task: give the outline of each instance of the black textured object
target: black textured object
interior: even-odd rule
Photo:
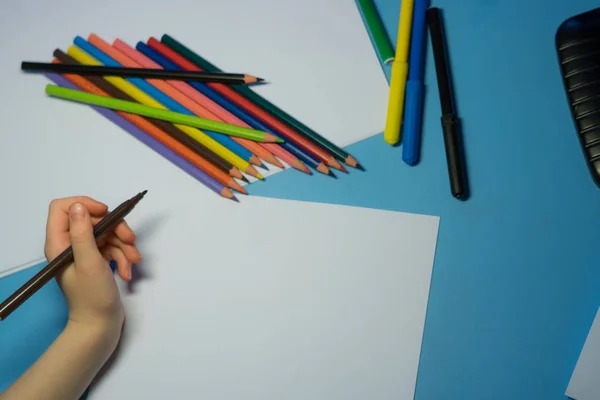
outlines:
[[[556,33],[555,42],[559,60],[561,73],[571,112],[578,134],[579,139],[589,170],[596,185],[600,188],[600,8],[569,18],[561,24]]]

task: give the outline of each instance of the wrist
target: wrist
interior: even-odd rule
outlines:
[[[66,334],[75,336],[82,339],[95,349],[107,352],[109,356],[116,347],[120,339],[122,328],[122,320],[100,320],[92,322],[83,322],[69,318],[64,331]]]

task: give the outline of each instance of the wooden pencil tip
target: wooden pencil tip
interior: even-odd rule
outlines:
[[[311,172],[300,160],[296,159],[291,162],[290,161],[290,166],[298,170],[307,174],[311,175]]]
[[[261,180],[264,180],[264,177],[259,173],[257,173],[256,175],[256,179],[257,178]]]
[[[232,178],[228,184],[229,187],[237,191],[238,192],[245,194],[247,194],[247,193],[243,187]]]
[[[233,168],[229,171],[229,175],[233,177],[238,179],[242,179],[243,177],[243,175],[239,169],[232,167]]]
[[[255,155],[252,155],[249,160],[250,163],[257,166],[261,166],[262,164],[261,160]]]
[[[267,143],[282,143],[283,141],[281,139],[274,135],[273,134],[265,133],[263,136],[263,141]]]
[[[145,190],[142,192],[142,196],[144,196],[148,191],[149,190]]]
[[[331,167],[343,172],[347,172],[347,170],[336,160],[332,157],[331,159],[327,161],[327,164]]]
[[[355,168],[361,168],[360,165],[354,157],[350,155],[348,155],[344,162],[348,165]]]
[[[326,175],[329,175],[331,172],[329,168],[323,163],[321,163],[317,166],[316,170]]]
[[[286,142],[284,140],[280,138],[276,138],[275,143],[282,143]]]
[[[264,159],[266,162],[279,168],[283,168],[283,164],[274,156],[271,154],[269,154],[267,158],[266,156]]]
[[[253,166],[249,165],[247,166],[245,170],[246,173],[259,179],[264,179],[257,171]]]
[[[245,74],[243,79],[245,83],[250,85],[254,84],[258,84],[266,82],[265,81],[265,79],[251,75]]]
[[[251,183],[250,182],[246,177],[242,175],[242,177],[240,179],[245,182],[247,183]]]
[[[223,197],[236,200],[237,202],[237,200],[234,195],[232,191],[231,193],[231,190],[227,188],[223,188],[220,193]]]

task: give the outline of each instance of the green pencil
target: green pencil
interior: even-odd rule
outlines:
[[[258,142],[271,142],[280,143],[284,141],[271,134],[259,131],[188,115],[152,107],[137,103],[88,93],[48,84],[46,87],[46,93],[51,96],[86,104],[98,106],[166,121],[173,123],[195,127],[242,138]]]
[[[230,88],[246,98],[301,134],[316,144],[327,150],[330,154],[338,160],[356,168],[362,168],[355,158],[341,148],[319,134],[279,108],[249,88],[239,85],[231,85]],[[193,63],[206,72],[222,72],[220,69],[185,46],[167,34],[163,34],[161,42]]]
[[[394,59],[394,51],[375,6],[372,0],[356,0],[358,8],[374,48],[380,60],[384,64],[390,64]]]

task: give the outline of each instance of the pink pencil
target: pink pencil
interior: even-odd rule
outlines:
[[[195,114],[203,118],[221,121],[218,117],[173,88],[163,80],[155,79],[148,79],[147,81],[161,91],[188,109]],[[120,51],[113,47],[95,34],[91,34],[88,38],[89,42],[124,66],[132,68],[138,68],[142,66]],[[251,158],[251,162],[256,165],[261,164],[256,156],[264,159],[269,163],[271,158],[276,160],[270,152],[253,141],[232,137],[231,139],[235,141],[256,155]]]
[[[222,121],[235,125],[250,128],[250,126],[228,111],[183,81],[167,80],[166,82],[174,88],[195,102],[216,115]],[[116,39],[113,43],[114,47],[145,68],[164,69],[159,65],[120,39]],[[271,143],[261,143],[259,144],[291,166],[304,172],[309,172],[304,165],[299,159],[277,144]]]

